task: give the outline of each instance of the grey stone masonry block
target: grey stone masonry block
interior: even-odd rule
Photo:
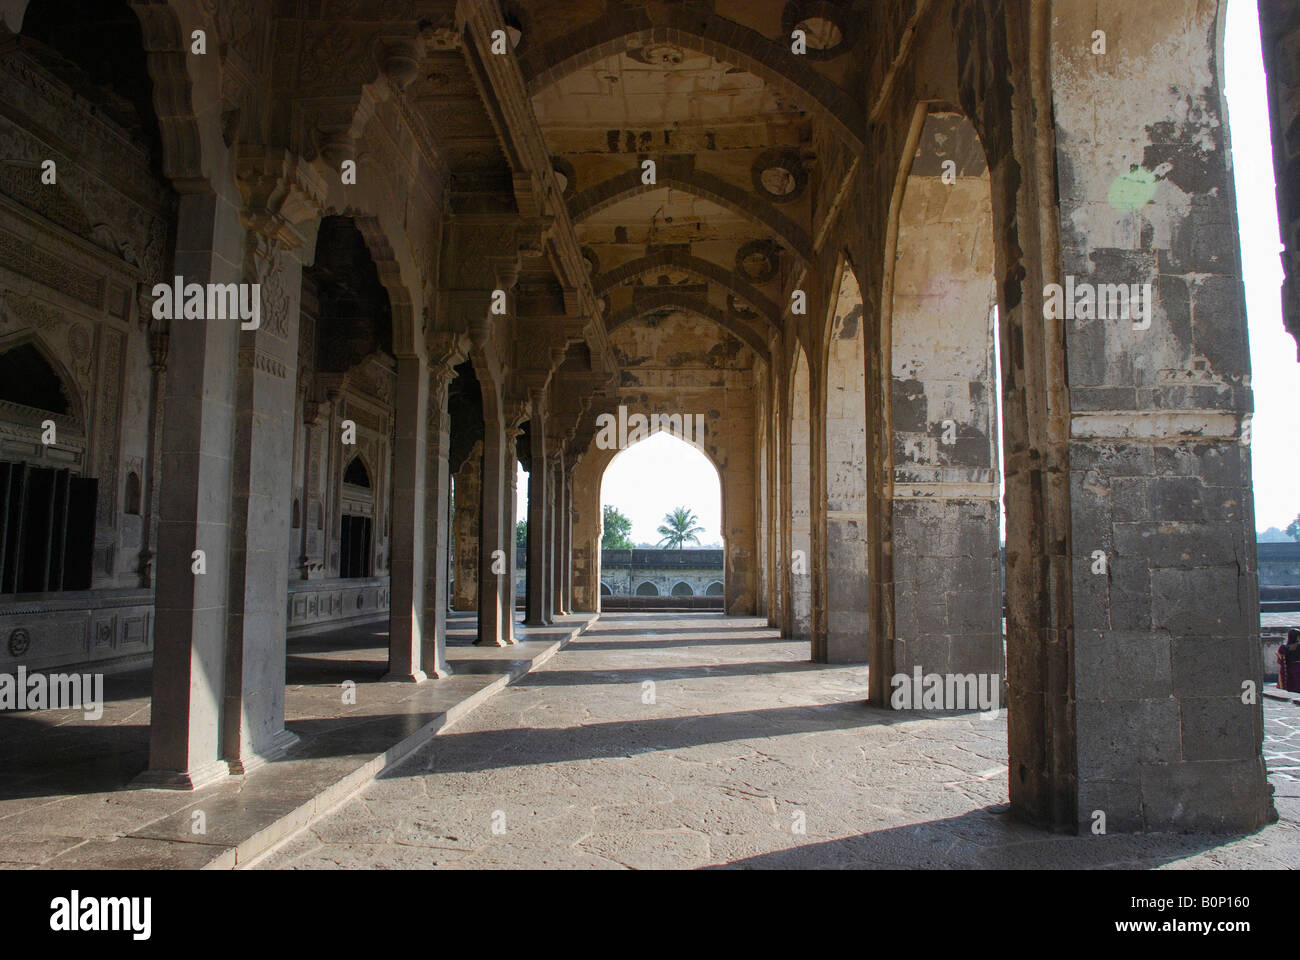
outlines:
[[[1079,700],[1076,706],[1076,727],[1078,738],[1078,762],[1080,779],[1112,776],[1132,763],[1173,762],[1181,757],[1181,731],[1179,705],[1173,698],[1155,699],[1124,699],[1110,697],[1100,700]]]
[[[1133,763],[1116,771],[1113,777],[1091,779],[1080,782],[1078,793],[1078,831],[1080,835],[1091,835],[1094,824],[1103,824],[1107,833],[1140,831],[1146,826],[1140,789],[1141,769],[1139,764]],[[1104,822],[1099,816],[1104,814]]]
[[[1237,525],[1217,523],[1173,523],[1140,522],[1115,524],[1115,550],[1119,557],[1147,557],[1152,568],[1185,568],[1235,565],[1238,561],[1237,541],[1239,533]]]
[[[1118,631],[1150,630],[1152,622],[1151,575],[1145,558],[1112,557],[1110,564],[1110,602],[1109,611],[1111,628]]]
[[[1268,794],[1262,755],[1248,759],[1148,765],[1143,767],[1141,774],[1145,827],[1149,829],[1207,831],[1223,832],[1254,829],[1268,820]]]
[[[1171,445],[1159,444],[1154,447],[1154,463],[1156,476],[1199,477],[1205,484],[1216,486],[1248,486],[1249,477],[1241,445],[1232,441],[1210,442],[1198,441]]]
[[[1260,709],[1258,704],[1243,703],[1241,696],[1184,698],[1180,700],[1183,729],[1183,758],[1189,761],[1246,759],[1258,753],[1259,749],[1260,728],[1255,719]]]
[[[1152,481],[1146,478],[1111,478],[1108,484],[1111,494],[1111,510],[1112,520],[1116,522],[1131,522],[1145,519],[1148,515],[1148,489]]]
[[[966,632],[952,637],[950,643],[949,668],[953,673],[963,675],[986,675],[1005,676],[1006,669],[1003,651],[1003,637],[1001,633],[984,633]],[[999,692],[1000,704],[1005,702]]]
[[[1092,574],[1092,560],[1076,556],[1073,560],[1073,602],[1075,631],[1102,630],[1110,629],[1110,578],[1108,574]]]
[[[1157,700],[1169,697],[1172,686],[1170,668],[1170,640],[1162,635],[1092,631],[1077,631],[1075,637],[1075,694],[1080,701],[1137,700]]]
[[[1199,480],[1187,478],[1170,478],[1154,480],[1149,489],[1151,519],[1161,521],[1205,521],[1207,516],[1202,493],[1203,489]]]
[[[1239,638],[1219,637],[1179,637],[1172,640],[1171,663],[1174,695],[1179,697],[1200,696],[1219,696],[1240,698],[1246,681],[1254,682],[1256,693],[1263,681],[1259,674],[1259,657],[1253,656],[1252,644]]]
[[[1176,636],[1196,635],[1203,636],[1223,635],[1241,629],[1243,613],[1239,605],[1237,568],[1217,568],[1153,570],[1151,574],[1153,627],[1158,630],[1165,630]]]
[[[950,658],[951,648],[951,640],[947,634],[919,634],[897,639],[895,650],[895,672],[900,673],[911,673],[916,666],[920,666],[924,674],[932,673],[945,674],[951,670]]]
[[[1109,442],[1091,442],[1075,441],[1070,444],[1070,461],[1072,474],[1094,470],[1104,476],[1148,477],[1154,473],[1154,457],[1152,447],[1148,444],[1119,441]]]

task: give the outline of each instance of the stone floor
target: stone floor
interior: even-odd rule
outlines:
[[[820,666],[806,662],[806,646],[781,640],[758,620],[724,619],[715,615],[608,614],[560,654],[362,790],[355,799],[253,863],[270,868],[791,867],[1263,867],[1300,868],[1300,708],[1270,700],[1265,706],[1280,821],[1250,836],[1053,836],[1008,819],[1005,723],[975,714],[904,716],[864,705],[865,668]]]
[[[448,620],[448,657],[454,676],[422,685],[382,682],[387,668],[387,626],[383,623],[290,639],[287,661],[286,726],[301,738],[286,756],[241,777],[231,777],[192,793],[135,787],[131,780],[147,767],[151,677],[147,666],[106,676],[104,717],[87,721],[81,711],[0,712],[0,868],[42,867],[59,869],[232,867],[256,856],[342,800],[392,762],[480,706],[545,659],[593,620],[590,616],[561,617],[553,628],[518,629],[519,644],[503,648],[474,647],[475,616],[461,613]],[[344,703],[341,684],[355,682],[355,702]],[[204,831],[196,834],[194,814],[202,812]]]

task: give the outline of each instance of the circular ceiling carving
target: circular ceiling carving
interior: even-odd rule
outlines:
[[[755,240],[744,244],[737,252],[735,268],[738,273],[751,283],[762,284],[770,280],[776,275],[780,262],[778,249],[771,241]]]
[[[765,151],[757,158],[751,168],[752,180],[755,192],[774,203],[790,203],[802,198],[808,183],[808,172],[797,151],[791,148],[776,148]]]
[[[783,14],[784,31],[787,37],[796,29],[802,30],[806,38],[806,57],[815,60],[828,60],[847,53],[855,42],[854,19],[846,4],[829,0],[794,0],[786,5]]]

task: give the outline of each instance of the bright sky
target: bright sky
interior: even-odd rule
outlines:
[[[1296,387],[1300,374],[1295,343],[1282,326],[1280,292],[1282,277],[1270,128],[1255,0],[1230,0],[1226,36],[1226,87],[1236,180],[1255,398],[1252,443],[1257,528],[1261,532],[1272,526],[1283,528],[1300,513],[1300,407]],[[664,434],[658,434],[615,457],[605,475],[601,503],[615,505],[633,521],[632,541],[658,543],[657,528],[666,512],[681,504],[695,511],[706,531],[701,544],[721,543],[720,490],[717,472],[701,452]],[[525,496],[520,496],[520,519],[526,516]]]
[[[694,511],[704,531],[700,536],[700,547],[722,544],[720,483],[717,472],[706,456],[689,444],[661,432],[618,454],[606,470],[603,482],[602,503],[614,506],[632,520],[632,542],[657,544],[662,537],[656,532],[666,514],[678,506],[685,506]],[[521,493],[527,489],[525,475],[520,467],[520,519],[526,519],[525,497]]]
[[[1226,36],[1226,86],[1237,190],[1255,400],[1252,445],[1257,530],[1261,532],[1272,526],[1283,528],[1300,513],[1300,408],[1295,391],[1300,370],[1296,362],[1296,342],[1283,330],[1280,295],[1282,279],[1272,148],[1256,3],[1252,0],[1230,0]]]

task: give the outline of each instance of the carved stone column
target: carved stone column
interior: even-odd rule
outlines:
[[[446,627],[448,604],[448,545],[451,522],[449,456],[450,442],[450,415],[448,405],[448,392],[458,358],[450,344],[445,344],[446,349],[436,349],[430,344],[431,364],[429,373],[427,465],[425,471],[425,533],[424,540],[426,585],[424,594],[425,612],[422,640],[421,667],[428,677],[441,678],[452,675],[446,657]]]
[[[546,390],[534,390],[531,396],[532,418],[530,424],[531,468],[529,476],[528,531],[528,551],[526,595],[526,624],[530,626],[545,626],[550,622],[545,612],[545,585],[548,568],[545,551],[546,541],[548,483],[545,465],[547,460],[546,423]]]
[[[232,465],[231,530],[228,630],[221,750],[233,773],[243,774],[278,756],[298,739],[284,727],[287,567],[291,536],[288,508],[291,502],[302,260],[309,255],[324,187],[310,167],[282,151],[250,149],[241,157],[240,180],[248,202],[243,215],[248,231],[242,279],[260,286],[260,325],[241,332],[238,353],[234,454]]]
[[[564,595],[564,579],[567,566],[565,530],[567,526],[566,495],[566,476],[564,466],[564,454],[562,446],[557,445],[552,476],[554,481],[553,499],[554,513],[551,526],[552,553],[551,603],[553,615],[562,615],[568,612],[565,608]]]
[[[163,416],[155,605],[155,639],[149,769],[138,779],[141,785],[194,789],[228,774],[218,748],[227,634],[227,578],[224,560],[230,547],[231,446],[234,433],[234,378],[240,324],[207,318],[178,324],[171,339]],[[188,282],[238,283],[244,235],[238,211],[228,198],[212,193],[182,194],[178,208],[175,271]],[[194,553],[200,550],[212,561],[204,574],[195,573]]]
[[[505,552],[506,578],[505,588],[502,592],[502,628],[503,640],[510,645],[516,642],[514,627],[517,571],[516,566],[517,487],[517,441],[523,431],[521,425],[526,416],[526,405],[516,405],[507,416],[505,470],[507,536],[508,546]]]
[[[147,448],[143,471],[143,484],[141,506],[142,525],[141,546],[138,557],[139,586],[146,589],[153,585],[152,529],[155,515],[154,502],[157,473],[156,463],[160,437],[161,409],[169,344],[168,324],[155,322],[158,328],[150,328],[150,363],[151,377],[149,394]]]
[[[394,447],[391,562],[390,566],[391,600],[389,642],[389,670],[384,680],[420,682],[427,678],[421,666],[425,610],[425,523],[429,377],[426,361],[418,356],[398,357],[397,391],[395,396],[396,440]]]

